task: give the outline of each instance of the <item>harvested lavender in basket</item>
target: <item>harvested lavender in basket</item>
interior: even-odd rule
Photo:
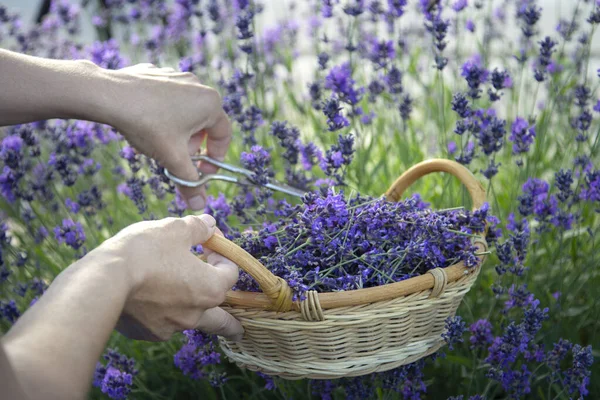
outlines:
[[[235,242],[263,263],[270,271],[286,280],[294,292],[294,300],[303,299],[307,290],[326,292],[364,288],[399,281],[425,273],[432,268],[449,266],[462,261],[469,267],[477,265],[476,247],[471,244],[474,234],[482,231],[489,216],[487,204],[479,210],[470,213],[462,208],[433,211],[416,196],[399,202],[388,202],[383,199],[357,195],[346,199],[342,193],[330,189],[324,194],[311,193],[306,195],[301,204],[293,206],[286,203],[276,211],[277,221],[264,223],[260,229],[233,235]],[[242,272],[234,290],[259,291],[257,284],[248,274]]]

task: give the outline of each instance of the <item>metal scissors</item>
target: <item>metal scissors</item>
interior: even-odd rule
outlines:
[[[197,187],[202,186],[212,180],[216,180],[230,182],[242,185],[248,185],[263,186],[269,189],[298,197],[303,197],[305,193],[303,190],[272,180],[263,185],[256,184],[253,180],[253,172],[241,167],[222,162],[205,155],[195,155],[191,157],[191,161],[204,161],[216,166],[222,170],[230,172],[239,176],[218,173],[206,174],[199,172],[199,179],[194,181],[189,181],[181,179],[173,175],[165,168],[164,173],[170,180],[177,184],[188,187]]]

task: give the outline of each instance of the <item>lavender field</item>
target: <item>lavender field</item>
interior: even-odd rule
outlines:
[[[600,251],[595,242],[600,232],[600,44],[597,31],[600,23],[600,1],[476,0],[306,0],[302,1],[216,0],[55,0],[37,23],[38,2],[0,2],[0,47],[31,55],[59,59],[86,59],[111,71],[144,62],[195,74],[202,84],[216,88],[235,132],[225,161],[251,170],[253,183],[284,182],[308,193],[300,199],[259,187],[210,182],[205,213],[213,215],[221,232],[257,258],[292,288],[294,301],[304,300],[308,291],[331,292],[373,287],[408,279],[458,262],[482,270],[453,317],[447,318],[440,351],[398,368],[362,376],[328,380],[306,379],[291,381],[238,367],[225,356],[216,336],[189,329],[164,342],[133,341],[114,331],[95,372],[91,399],[561,399],[600,398],[598,357],[600,345]],[[127,226],[137,222],[192,214],[159,162],[141,154],[113,127],[83,120],[50,120],[0,128],[0,332],[6,333],[24,312],[33,306],[61,271]],[[430,175],[418,181],[397,204],[381,198],[397,177],[416,163],[435,158],[454,160],[469,169],[485,189],[487,203],[474,211],[467,190],[449,174]],[[470,239],[485,229],[489,252],[482,266]],[[261,291],[252,277],[242,271],[234,290]]]

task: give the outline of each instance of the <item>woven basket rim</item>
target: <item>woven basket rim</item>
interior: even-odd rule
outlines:
[[[226,296],[225,303],[234,306],[248,306],[261,309],[290,310],[300,310],[306,302],[292,301],[292,291],[285,280],[273,274],[255,258],[239,246],[221,236],[214,235],[202,245],[220,254],[225,254],[255,279],[264,294],[260,292],[229,291]],[[429,272],[401,281],[373,287],[347,291],[318,293],[311,298],[318,308],[325,309],[369,303],[380,300],[390,299],[407,294],[434,288],[439,279]],[[449,173],[459,179],[471,196],[474,210],[479,208],[485,203],[486,193],[482,185],[468,169],[457,162],[445,159],[431,159],[417,164],[405,171],[392,185],[384,195],[385,199],[391,201],[398,201],[406,189],[419,178],[434,172],[442,172]],[[444,284],[455,281],[469,271],[463,261],[443,269]],[[476,232],[473,244],[482,251],[477,257],[479,266],[483,263],[487,249],[485,237],[487,230],[487,223],[482,232]]]
[[[430,290],[434,287],[435,279],[429,272],[397,282],[390,282],[382,285],[366,288],[332,292],[317,292],[321,308],[326,309],[340,308],[349,306],[369,304]],[[235,308],[245,308],[268,309],[272,306],[272,302],[263,292],[237,291],[230,290],[227,294],[225,304]],[[465,276],[474,272],[482,266],[485,260],[485,254],[476,256],[479,260],[477,265],[472,267],[466,267],[463,261],[444,268],[447,276],[447,283],[454,282]],[[472,242],[481,253],[487,251],[487,243],[483,235]],[[294,304],[294,311],[299,311],[301,302],[297,301]]]

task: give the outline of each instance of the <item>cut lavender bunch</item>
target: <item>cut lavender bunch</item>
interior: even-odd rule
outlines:
[[[357,289],[382,285],[403,280],[426,273],[430,269],[449,266],[461,262],[469,268],[477,265],[476,247],[472,243],[472,237],[484,229],[488,215],[487,205],[475,212],[469,212],[461,208],[442,211],[431,210],[417,196],[398,202],[389,202],[384,199],[358,195],[345,198],[343,192],[330,189],[323,195],[308,193],[301,204],[294,207],[286,205],[280,214],[284,216],[273,222],[265,222],[259,230],[243,233],[235,240],[239,245],[260,261],[274,274],[286,280],[294,293],[294,300],[304,300],[306,291],[331,292]],[[243,271],[234,290],[260,291],[256,282]]]

